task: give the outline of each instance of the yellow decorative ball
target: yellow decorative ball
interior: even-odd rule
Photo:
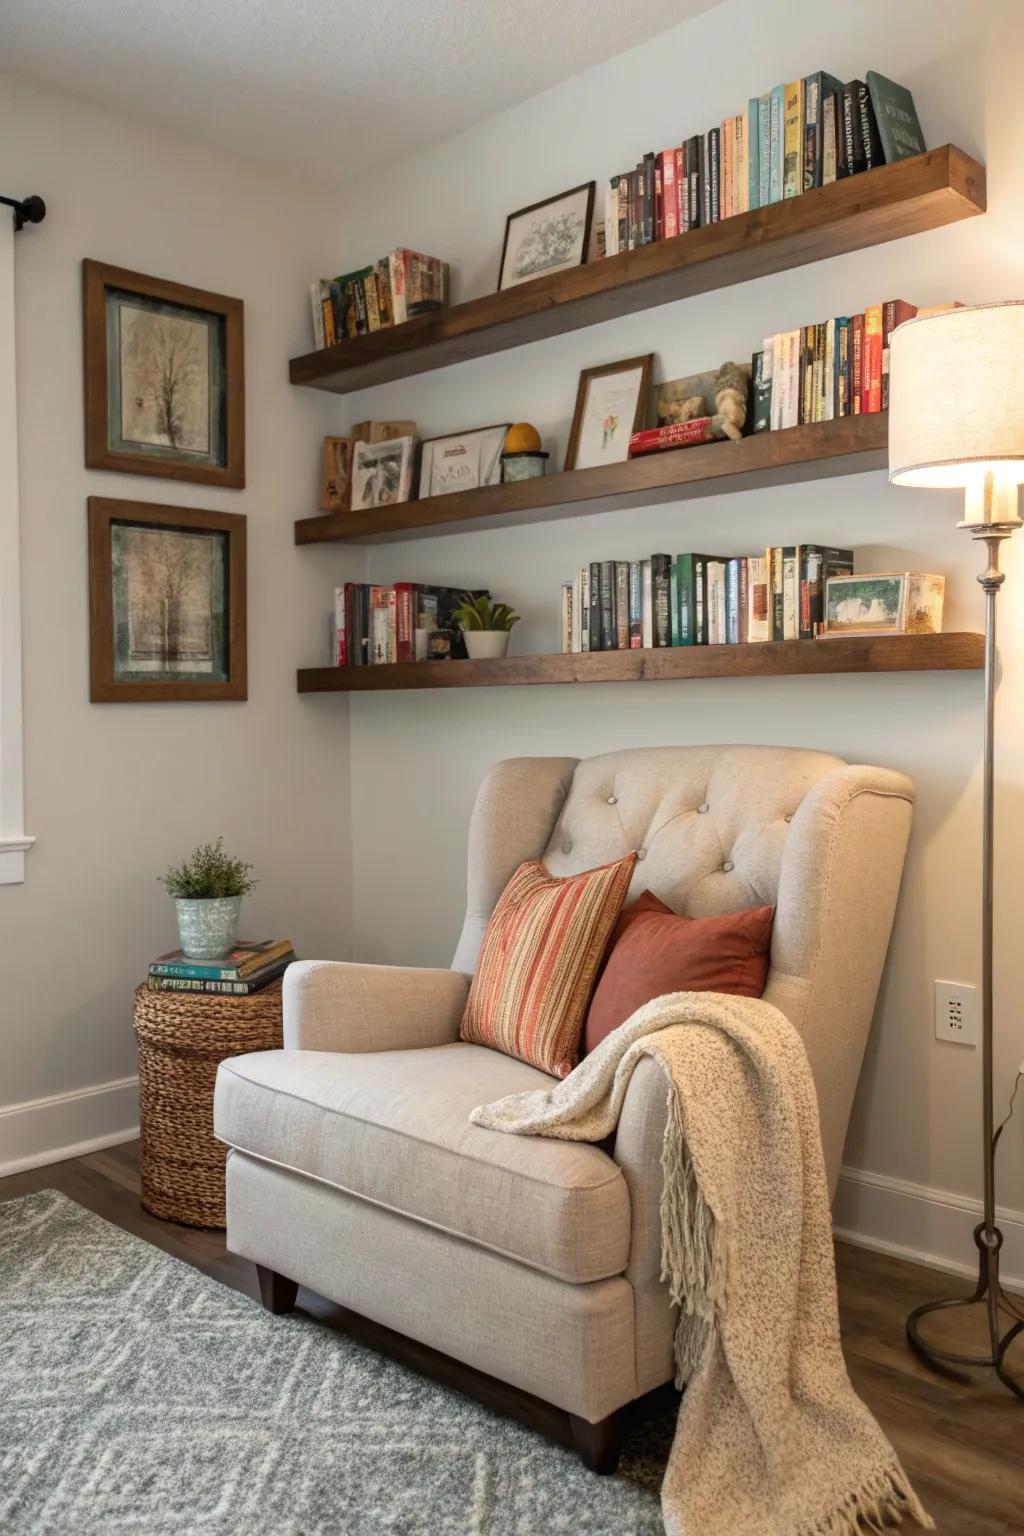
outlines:
[[[522,422],[513,425],[509,428],[504,444],[504,453],[538,452],[541,448],[541,441],[540,436],[535,427],[528,423]]]

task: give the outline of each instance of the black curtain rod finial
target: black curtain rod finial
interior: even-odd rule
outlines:
[[[31,195],[24,199],[16,199],[0,196],[0,204],[12,207],[14,211],[14,232],[20,231],[26,223],[39,224],[46,216],[46,206],[44,201],[39,195]]]

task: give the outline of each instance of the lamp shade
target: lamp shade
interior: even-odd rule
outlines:
[[[891,333],[889,365],[889,478],[892,483],[924,487],[966,487],[975,486],[986,470],[995,470],[1004,482],[1024,483],[1024,300],[959,308],[907,321]]]

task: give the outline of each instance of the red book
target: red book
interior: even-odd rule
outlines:
[[[881,395],[881,409],[888,409],[889,385],[889,350],[891,333],[900,324],[916,315],[917,307],[903,300],[886,301],[883,307],[882,330]]]
[[[851,321],[851,384],[850,397],[852,414],[861,414],[863,399],[863,346],[864,318],[863,314],[856,314]]]
[[[396,661],[401,662],[415,660],[415,628],[416,584],[400,582],[395,584],[396,636]]]
[[[684,144],[676,148],[674,152],[675,162],[675,186],[677,206],[677,224],[679,233],[687,232],[689,228],[689,207],[687,189],[686,153]]]
[[[875,413],[881,411],[882,405],[882,305],[867,307],[864,313],[864,335],[862,349],[863,388],[862,393],[862,412]]]
[[[710,430],[711,417],[702,417],[687,422],[636,432],[630,437],[629,456],[634,457],[653,452],[708,442],[714,440]]]
[[[674,238],[679,232],[679,213],[676,168],[676,151],[672,149],[662,152],[660,157],[663,219],[662,217],[662,238]]]

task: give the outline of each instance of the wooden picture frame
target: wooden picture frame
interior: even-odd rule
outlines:
[[[319,502],[319,511],[326,513],[336,513],[349,510],[351,506],[353,457],[356,437],[326,436],[323,441],[321,483]]]
[[[625,461],[628,457],[629,436],[644,427],[651,391],[651,374],[653,366],[653,353],[582,370],[580,374],[577,396],[564,467],[569,470]],[[596,457],[592,452],[583,453],[586,462],[579,463],[585,430],[588,424],[588,409],[591,405],[591,385],[596,381],[617,375],[635,375],[635,385],[631,383],[628,388],[629,396],[636,395],[634,409],[625,421],[620,410],[613,432],[620,441],[605,445],[615,450]]]
[[[90,630],[90,700],[97,703],[243,700],[247,699],[246,522],[244,515],[91,496],[88,500]],[[173,632],[172,653],[167,639]]]
[[[586,263],[589,255],[595,196],[595,181],[589,181],[507,215],[499,272],[498,292],[541,277],[572,269]],[[561,203],[567,204],[565,215],[573,220],[573,229],[558,229],[554,221],[541,218],[543,211]],[[558,259],[559,249],[568,245],[571,239],[571,250],[580,249],[577,257],[567,254],[566,259]],[[527,226],[522,235],[517,235],[513,227],[519,221]],[[524,248],[524,238],[532,239],[539,248]],[[545,247],[550,259],[545,260]]]
[[[511,423],[503,423],[446,434],[423,440],[420,445],[419,498],[423,499],[501,483],[503,446]],[[463,448],[470,454],[475,445],[478,454],[488,453],[488,462],[484,465],[476,465],[463,479],[453,475],[443,487],[435,483],[438,479],[436,455],[446,445],[451,445],[451,450],[457,452]]]
[[[83,316],[86,467],[234,488],[245,486],[244,307],[242,301],[87,259],[83,263]]]

